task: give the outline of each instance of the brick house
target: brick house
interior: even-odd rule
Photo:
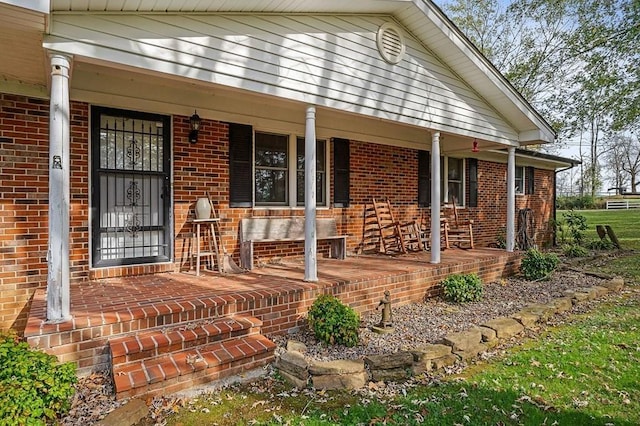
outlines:
[[[2,242],[0,246],[0,328],[24,330],[30,299],[36,289],[49,289],[49,320],[68,321],[69,284],[105,278],[182,270],[192,226],[188,221],[197,199],[211,193],[217,213],[224,219],[221,239],[230,255],[239,259],[239,219],[255,216],[315,216],[336,218],[340,233],[347,235],[348,254],[364,250],[363,211],[373,197],[388,197],[402,220],[421,218],[433,229],[439,229],[440,205],[455,198],[461,215],[474,219],[477,246],[488,246],[503,236],[508,252],[515,249],[516,212],[527,207],[534,213],[537,243],[550,242],[547,224],[554,214],[555,171],[574,165],[571,160],[526,150],[526,146],[554,142],[554,130],[429,0],[337,1],[318,0],[237,2],[184,0],[149,2],[71,2],[63,0],[0,1],[0,185]],[[304,254],[304,243],[261,244],[253,254],[260,259]],[[195,110],[201,121],[196,137],[190,125]],[[315,166],[316,178],[305,184],[304,171]],[[434,249],[430,261],[440,262],[440,249]],[[317,242],[318,253],[327,252],[326,244]]]

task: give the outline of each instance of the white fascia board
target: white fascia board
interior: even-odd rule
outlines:
[[[50,14],[50,0],[0,0],[0,3],[3,3],[15,6],[21,8],[45,14]]]
[[[569,159],[566,161],[561,161],[560,159],[542,158],[534,156],[526,155],[526,153],[516,151],[516,166],[532,166],[540,169],[553,170],[560,170],[569,167],[573,165]],[[508,155],[506,151],[497,149],[498,150],[491,150],[484,152],[480,159],[500,163],[507,164]]]
[[[532,130],[524,131],[519,133],[519,141],[521,145],[531,145],[547,143],[553,143],[555,140],[555,135],[551,132],[546,132],[537,128],[536,130]]]
[[[556,135],[551,127],[544,119],[490,62],[479,51],[468,39],[450,20],[440,9],[429,1],[425,0],[413,0],[414,6],[432,22],[460,53],[466,57],[472,66],[479,70],[492,86],[499,90],[506,99],[531,122],[542,131]]]

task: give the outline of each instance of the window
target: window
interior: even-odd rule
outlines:
[[[516,166],[515,169],[515,192],[518,196],[519,195],[525,194],[525,167],[521,166]]]
[[[316,142],[316,205],[321,206],[326,205],[325,199],[326,195],[326,143],[323,139]],[[297,175],[297,206],[304,206],[305,202],[305,139],[298,136],[296,145],[297,157],[296,163]]]
[[[454,199],[457,206],[463,206],[465,203],[465,188],[464,184],[465,172],[465,160],[456,158],[444,157],[440,157],[440,164],[441,194],[441,201],[446,202],[452,202]],[[431,193],[430,188],[431,183],[430,166],[430,153],[426,151],[418,151],[418,203],[420,207],[428,207],[430,204]]]
[[[446,173],[446,178],[443,182],[443,187],[447,188],[447,192],[443,194],[445,202],[451,202],[455,201],[456,205],[461,206],[465,204],[464,189],[464,160],[455,158],[445,157]]]
[[[256,204],[269,205],[288,205],[288,137],[284,135],[261,133],[256,132],[255,137],[255,200]]]
[[[254,132],[251,126],[229,123],[230,207],[274,206],[303,206],[305,193],[304,175],[305,165],[305,139],[294,135],[260,132]],[[328,167],[327,142],[319,139],[316,143],[316,199],[319,206],[327,206],[328,189],[327,176]]]

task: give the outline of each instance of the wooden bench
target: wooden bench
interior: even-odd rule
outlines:
[[[253,249],[254,243],[270,242],[305,241],[305,217],[297,217],[263,217],[245,218],[241,220],[240,229],[240,254],[241,266],[249,270],[253,269]],[[338,235],[336,222],[335,218],[316,218],[316,230],[317,240],[330,240],[330,257],[338,259],[344,259],[346,255],[346,243],[347,235]]]

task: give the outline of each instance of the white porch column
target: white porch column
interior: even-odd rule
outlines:
[[[317,274],[317,245],[316,222],[316,142],[315,119],[315,106],[308,106],[306,110],[305,149],[305,275],[304,280],[313,282],[318,281]]]
[[[69,93],[69,79],[70,57],[61,54],[52,53],[50,57],[51,73],[51,82],[49,140],[50,146],[49,163],[49,237],[47,258],[48,262],[47,297],[47,321],[52,322],[66,321],[70,319],[69,256],[69,221],[70,199],[70,116]]]
[[[507,179],[507,212],[506,235],[506,248],[507,252],[513,252],[515,248],[515,147],[509,147],[508,150]]]
[[[431,234],[431,263],[438,264],[441,260],[441,220],[440,215],[441,205],[440,198],[441,200],[440,164],[440,133],[435,131],[432,135],[431,156]]]

